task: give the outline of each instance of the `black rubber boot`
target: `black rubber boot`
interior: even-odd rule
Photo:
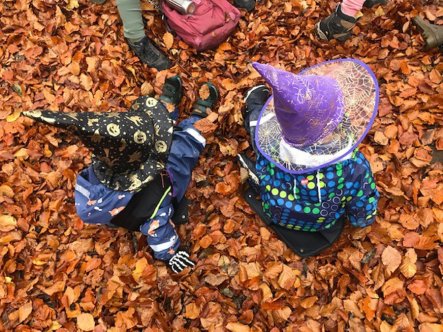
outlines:
[[[210,82],[208,82],[203,84],[200,88],[201,90],[205,85],[208,89],[209,93],[208,92],[208,97],[204,99],[200,96],[199,97],[192,107],[192,115],[196,115],[201,117],[203,118],[207,116],[208,115],[207,110],[212,108],[218,100],[219,96],[218,89]],[[200,89],[199,91],[199,96],[200,94]]]
[[[387,0],[366,0],[363,5],[363,6],[367,8],[371,8],[377,5],[385,5],[387,2]]]
[[[153,67],[160,71],[171,67],[171,63],[165,54],[162,53],[152,42],[148,37],[144,37],[140,42],[134,42],[128,41],[129,46],[138,58],[144,63],[151,67]]]
[[[252,11],[255,7],[256,1],[254,0],[234,0],[234,5],[239,8],[245,9],[248,11]]]
[[[245,118],[247,114],[251,112],[258,107],[260,107],[260,108],[264,105],[271,94],[269,89],[264,85],[258,85],[248,90],[244,99],[245,105],[244,114]]]
[[[90,0],[92,3],[97,4],[103,4],[107,1],[105,0]]]
[[[183,94],[182,89],[182,82],[179,76],[177,75],[166,79],[163,87],[161,97],[160,95],[160,100],[165,101],[163,102],[170,104],[177,105],[179,104]]]
[[[329,16],[316,24],[316,31],[320,39],[327,40],[336,39],[340,41],[344,41],[352,36],[352,29],[356,23],[356,19],[353,17],[344,14],[341,10],[341,5],[338,5],[335,12],[334,12]]]
[[[436,47],[443,48],[443,25],[441,26],[430,23],[417,16],[413,19],[415,24],[423,30],[423,35],[425,38],[426,45],[426,49],[430,49]]]

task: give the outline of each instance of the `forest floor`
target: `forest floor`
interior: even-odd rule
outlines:
[[[443,136],[443,56],[436,50],[424,52],[422,36],[411,20],[419,14],[434,23],[443,24],[443,8],[434,2],[395,0],[385,6],[365,11],[354,30],[354,37],[344,43],[318,41],[312,32],[315,23],[332,11],[336,3],[328,0],[265,0],[251,13],[245,13],[232,37],[216,50],[198,54],[165,31],[159,14],[146,2],[143,6],[149,32],[176,63],[171,70],[159,72],[142,65],[127,48],[114,0],[101,6],[82,0],[4,0],[0,7],[0,330],[31,331],[106,331],[201,331],[407,331],[434,332],[443,330],[443,168],[442,164]],[[355,57],[367,63],[377,75],[381,89],[378,117],[360,149],[370,161],[381,196],[377,220],[372,226],[362,229],[347,227],[335,246],[316,257],[301,260],[269,231],[241,198],[241,173],[235,159],[237,153],[250,149],[241,113],[244,91],[262,81],[250,64],[252,60],[273,64],[294,72],[322,61],[342,57]],[[217,112],[203,129],[208,143],[195,170],[187,196],[191,201],[190,222],[179,227],[179,233],[198,265],[191,271],[175,276],[163,262],[155,261],[141,234],[83,224],[75,214],[73,191],[77,172],[91,161],[87,150],[77,139],[59,135],[56,130],[20,116],[21,111],[42,108],[64,111],[93,111],[124,110],[140,95],[159,93],[166,77],[178,72],[184,81],[185,95],[180,108],[184,118],[195,99],[199,83],[212,79],[222,92]]]

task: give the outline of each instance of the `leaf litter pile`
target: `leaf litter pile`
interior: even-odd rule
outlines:
[[[443,25],[443,8],[431,2],[396,0],[383,7],[365,11],[354,31],[355,36],[344,44],[319,42],[312,34],[314,24],[333,10],[336,2],[323,0],[262,1],[253,13],[246,13],[233,36],[216,50],[198,54],[165,30],[160,17],[149,3],[143,3],[144,15],[151,34],[177,64],[172,70],[160,72],[142,65],[127,47],[114,1],[101,6],[82,0],[5,0],[0,3],[0,258],[0,330],[31,331],[136,331],[320,331],[442,331],[443,307],[443,168],[442,164],[443,136],[443,60],[439,51],[423,52],[423,38],[411,19],[420,12],[431,22]],[[361,149],[370,161],[381,195],[378,220],[370,227],[356,230],[348,227],[334,246],[317,257],[302,259],[294,254],[268,230],[242,199],[240,194],[243,175],[235,160],[236,153],[250,149],[241,113],[244,91],[262,81],[250,64],[252,60],[273,64],[294,72],[324,60],[351,56],[363,60],[374,70],[381,85],[381,100],[377,119]],[[97,226],[85,226],[76,215],[73,200],[73,189],[77,172],[90,163],[88,151],[76,138],[20,116],[21,111],[42,108],[65,111],[93,111],[125,110],[138,95],[158,95],[166,77],[180,72],[186,93],[181,105],[181,116],[185,117],[198,94],[198,84],[212,79],[220,89],[221,99],[218,110],[198,124],[208,143],[194,172],[187,196],[191,200],[190,223],[179,227],[179,234],[197,262],[196,268],[188,274],[175,275],[161,262],[155,261],[141,234]]]

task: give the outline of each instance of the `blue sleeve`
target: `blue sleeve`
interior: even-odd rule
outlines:
[[[140,227],[140,231],[147,236],[147,241],[154,253],[154,258],[161,260],[169,260],[177,251],[180,245],[180,241],[171,218],[174,212],[170,195],[163,202],[153,218],[149,220]]]
[[[110,222],[113,217],[123,210],[132,198],[134,193],[113,190],[103,185],[97,180],[91,166],[80,173],[77,177],[77,181],[74,194],[76,211],[79,216],[85,223],[94,224],[101,224],[112,225]]]
[[[351,200],[347,206],[347,214],[352,225],[356,227],[364,227],[368,226],[374,222],[377,211],[377,205],[380,196],[376,188],[375,182],[368,161],[364,158],[364,163],[355,165],[357,170],[358,168],[359,173],[355,181],[360,182],[360,187],[355,197]]]

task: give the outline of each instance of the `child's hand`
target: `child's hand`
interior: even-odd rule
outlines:
[[[189,258],[189,254],[185,251],[178,251],[168,262],[169,265],[173,271],[173,272],[178,273],[182,272],[186,267],[191,267],[191,268],[195,266],[195,263]]]

